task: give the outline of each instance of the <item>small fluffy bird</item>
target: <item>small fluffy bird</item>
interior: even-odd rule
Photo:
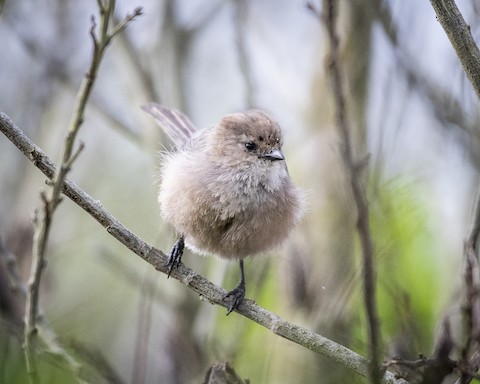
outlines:
[[[156,122],[174,142],[176,149],[164,155],[161,170],[161,182],[158,197],[163,219],[174,227],[178,235],[178,239],[171,251],[168,258],[169,273],[180,264],[185,245],[194,252],[201,254],[213,254],[226,259],[239,260],[241,277],[238,286],[226,294],[225,299],[231,299],[227,315],[237,308],[244,299],[246,290],[243,259],[247,257],[264,253],[282,243],[300,220],[303,212],[304,200],[302,191],[294,185],[290,178],[282,151],[282,132],[277,122],[266,112],[255,110],[226,115],[217,125],[199,131],[183,113],[155,103],[141,107],[155,118]]]

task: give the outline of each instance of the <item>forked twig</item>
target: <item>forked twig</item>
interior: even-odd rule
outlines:
[[[90,66],[81,84],[71,119],[68,127],[67,134],[60,159],[60,165],[55,171],[51,178],[48,192],[41,192],[42,208],[36,213],[32,261],[26,299],[24,339],[24,349],[28,376],[32,384],[40,383],[36,360],[38,335],[37,320],[39,309],[39,289],[45,262],[46,250],[53,216],[56,209],[61,200],[61,194],[66,177],[71,168],[73,163],[78,157],[84,146],[82,142],[75,150],[75,139],[84,119],[84,114],[88,99],[91,93],[106,48],[114,35],[124,29],[128,23],[141,13],[141,9],[137,8],[133,14],[128,16],[114,29],[112,34],[108,34],[109,20],[113,13],[115,1],[110,0],[105,3],[99,0],[100,19],[99,36],[95,34],[96,24],[93,17],[90,32],[93,42],[93,52]]]

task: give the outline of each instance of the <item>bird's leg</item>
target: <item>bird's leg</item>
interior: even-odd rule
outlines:
[[[246,293],[246,289],[244,271],[244,264],[242,259],[239,263],[240,267],[240,271],[241,277],[240,281],[237,287],[236,287],[225,295],[224,298],[232,297],[232,302],[228,310],[227,317],[232,311],[237,309],[239,305],[243,302]]]
[[[180,264],[183,253],[184,247],[184,237],[185,236],[181,235],[176,242],[170,252],[168,258],[167,266],[169,267],[168,273],[167,277],[168,276],[169,278],[171,273],[174,268],[178,268],[179,264]]]

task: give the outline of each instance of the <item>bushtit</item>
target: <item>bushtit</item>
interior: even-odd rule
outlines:
[[[161,183],[158,198],[163,218],[174,227],[178,234],[178,240],[170,252],[168,261],[169,273],[180,264],[185,245],[193,251],[202,254],[214,254],[223,258],[239,260],[241,276],[239,285],[223,298],[232,298],[227,315],[237,308],[244,299],[246,291],[243,261],[245,257],[263,253],[279,245],[288,235],[301,218],[304,204],[302,192],[291,182],[282,150],[282,132],[276,121],[263,111],[253,110],[227,115],[217,124],[207,129],[197,130],[187,117],[180,112],[152,102],[142,108],[150,114],[176,145],[176,150],[164,156],[161,171]]]

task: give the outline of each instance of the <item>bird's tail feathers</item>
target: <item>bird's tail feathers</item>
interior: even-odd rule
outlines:
[[[185,145],[197,129],[185,114],[177,110],[174,110],[154,102],[142,106],[142,109],[152,116],[153,116],[156,122],[170,138],[174,142],[177,147],[181,147]]]

